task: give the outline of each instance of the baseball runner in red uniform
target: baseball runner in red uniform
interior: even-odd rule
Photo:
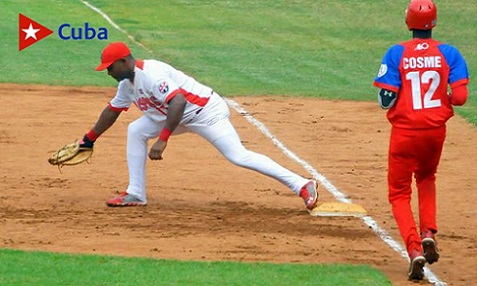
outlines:
[[[101,64],[95,69],[99,71],[107,69],[109,75],[119,82],[116,95],[108,104],[91,130],[83,138],[81,146],[92,147],[97,138],[113,125],[119,115],[133,104],[143,112],[143,116],[131,123],[128,128],[127,147],[127,159],[129,174],[129,185],[121,195],[105,202],[109,206],[139,206],[147,204],[145,179],[147,156],[152,160],[161,160],[170,136],[186,132],[196,133],[208,141],[227,159],[234,164],[266,175],[284,184],[304,200],[306,208],[310,210],[316,206],[318,197],[316,181],[307,179],[283,167],[268,157],[248,150],[242,144],[238,134],[229,119],[229,109],[223,98],[209,87],[198,82],[191,77],[163,62],[155,60],[135,60],[127,45],[120,42],[108,44],[102,52]],[[156,139],[148,153],[148,139]]]
[[[387,117],[392,126],[388,158],[388,177],[389,199],[396,222],[410,258],[409,279],[420,280],[424,278],[423,268],[426,262],[430,264],[438,261],[439,255],[435,235],[438,230],[436,219],[436,173],[446,135],[446,122],[453,114],[453,105],[462,106],[468,98],[467,85],[469,81],[467,66],[463,57],[455,47],[432,39],[432,32],[437,20],[437,9],[432,0],[411,0],[406,11],[406,23],[413,35],[413,39],[392,46],[384,56],[379,72],[373,84],[379,88],[378,100],[381,107],[388,110]],[[410,202],[412,191],[411,186],[413,173],[418,193],[419,217],[419,227],[415,222]]]

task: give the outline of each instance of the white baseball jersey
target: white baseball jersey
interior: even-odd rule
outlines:
[[[204,85],[198,82],[193,78],[165,63],[155,60],[137,60],[135,70],[134,85],[128,80],[122,80],[119,84],[116,95],[109,103],[111,109],[118,111],[128,110],[132,102],[144,113],[154,121],[164,121],[167,116],[167,111],[168,103],[177,93],[182,93],[187,101],[184,112],[184,115],[180,123],[184,124],[192,121],[195,117],[209,101],[214,92],[211,88]]]
[[[193,132],[207,140],[222,154],[231,162],[239,166],[250,169],[271,177],[291,188],[298,195],[301,189],[309,180],[294,173],[278,164],[267,156],[247,150],[243,145],[234,127],[229,119],[229,109],[226,102],[210,88],[198,82],[180,71],[165,63],[154,60],[136,61],[134,84],[127,80],[123,80],[119,84],[116,96],[109,103],[110,109],[118,111],[127,110],[133,102],[142,111],[144,115],[130,124],[128,128],[127,152],[127,158],[129,173],[129,185],[126,192],[146,203],[146,190],[145,169],[147,157],[148,139],[157,138],[165,124],[167,116],[169,101],[180,92],[184,95],[187,101],[182,119],[179,126],[174,130],[173,135],[185,132]]]

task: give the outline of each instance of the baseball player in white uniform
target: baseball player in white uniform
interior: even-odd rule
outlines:
[[[318,197],[316,181],[305,178],[288,170],[266,156],[248,150],[243,146],[235,129],[229,119],[229,109],[225,101],[209,87],[167,64],[156,60],[135,60],[126,44],[121,42],[114,42],[105,47],[102,53],[101,64],[95,69],[99,71],[107,69],[110,76],[116,79],[119,83],[116,95],[102,112],[92,129],[84,135],[81,145],[92,147],[97,138],[114,124],[121,112],[126,110],[133,104],[143,112],[143,116],[131,123],[128,128],[127,147],[127,159],[129,174],[129,184],[126,190],[119,196],[106,201],[107,206],[141,206],[147,204],[145,174],[147,156],[152,160],[161,160],[170,135],[188,132],[196,133],[208,141],[228,160],[236,165],[253,170],[275,179],[284,184],[304,200],[306,208],[310,210],[316,206]],[[149,151],[147,149],[149,139],[157,139]]]

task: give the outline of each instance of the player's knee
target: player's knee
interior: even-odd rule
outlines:
[[[136,120],[128,125],[128,137],[132,138],[133,137],[139,137],[141,134],[140,127],[139,129],[140,125]]]
[[[236,155],[238,154],[234,154],[232,155],[226,156],[226,159],[233,164],[238,166],[242,166],[243,164],[242,156]]]
[[[237,152],[232,153],[225,156],[227,160],[235,165],[242,167],[246,167],[250,164],[247,163],[251,161],[251,156],[250,151],[249,151],[245,149],[243,151]]]

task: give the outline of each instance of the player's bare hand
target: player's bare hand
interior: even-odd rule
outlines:
[[[161,140],[157,140],[152,146],[149,152],[149,155],[148,155],[151,160],[161,160],[163,159],[162,155],[168,143]]]

